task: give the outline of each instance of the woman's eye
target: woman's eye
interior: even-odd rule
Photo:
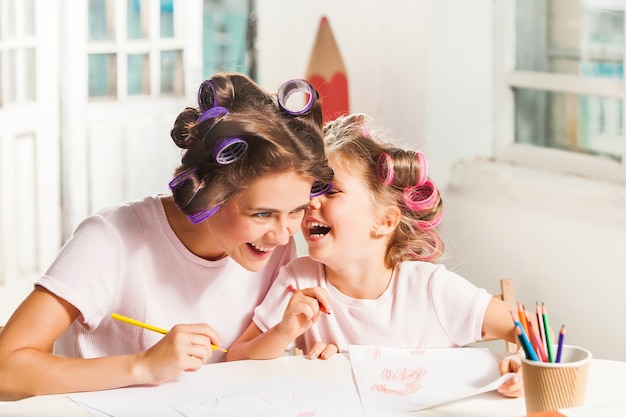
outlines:
[[[266,218],[271,216],[271,212],[258,212],[260,213],[255,213],[253,216],[255,217]]]

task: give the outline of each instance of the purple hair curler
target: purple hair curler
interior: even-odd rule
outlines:
[[[221,118],[229,113],[229,112],[225,107],[217,106],[206,110],[200,115],[196,121],[196,124],[200,123],[206,120],[213,118],[220,117],[220,119],[214,122],[215,125]]]
[[[306,114],[310,112],[317,96],[315,90],[311,84],[305,80],[301,79],[294,79],[288,81],[281,85],[278,91],[277,97],[279,108],[290,115],[298,116]],[[303,107],[294,109],[286,107],[291,95],[298,92],[302,92],[308,95],[308,101]]]
[[[170,181],[168,185],[170,189],[171,190],[172,190],[179,186],[194,176],[197,171],[197,167],[193,166],[185,170],[176,176]]]
[[[201,112],[204,112],[209,109],[217,106],[217,101],[215,89],[213,84],[211,80],[204,80],[201,84],[198,90],[198,104]]]
[[[243,156],[247,151],[249,145],[245,140],[237,137],[231,138],[222,138],[214,146],[213,156],[216,162],[221,165],[226,165],[234,162]]]
[[[312,198],[320,196],[326,193],[331,190],[333,185],[332,182],[328,183],[325,183],[321,181],[317,180],[315,180],[311,189],[310,197]]]
[[[219,210],[221,206],[217,206],[213,207],[204,209],[199,212],[192,215],[187,215],[187,217],[192,223],[197,224],[205,220],[213,215]]]

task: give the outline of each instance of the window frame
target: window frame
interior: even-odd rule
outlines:
[[[622,147],[621,162],[598,156],[519,143],[515,143],[515,115],[514,88],[527,88],[558,93],[566,93],[616,99],[622,100],[622,118],[626,121],[626,77],[621,80],[585,77],[565,74],[522,71],[515,69],[516,42],[515,23],[515,0],[497,0],[494,16],[495,85],[494,112],[494,152],[497,160],[505,162],[603,181],[626,184],[626,125],[622,130]],[[626,65],[626,47],[622,54],[622,62]],[[626,23],[624,29],[626,33]]]
[[[184,61],[185,37],[183,27],[186,16],[180,4],[180,0],[173,0],[174,14],[174,37],[161,38],[160,27],[160,0],[150,0],[145,3],[149,8],[147,15],[149,19],[148,26],[148,37],[140,39],[128,39],[127,30],[126,0],[113,0],[113,16],[115,28],[115,35],[113,39],[105,40],[87,41],[86,52],[87,57],[93,54],[113,54],[116,58],[116,96],[88,96],[88,102],[111,101],[125,101],[145,97],[185,97],[184,66],[183,62],[182,87],[178,93],[161,92],[161,52],[179,51]],[[128,94],[128,55],[148,55],[149,89],[149,94]]]

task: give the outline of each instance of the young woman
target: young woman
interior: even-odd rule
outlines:
[[[227,359],[270,358],[281,355],[293,342],[311,358],[326,358],[338,351],[347,352],[350,344],[375,345],[413,349],[459,347],[481,339],[487,333],[515,343],[514,326],[509,312],[513,308],[436,262],[443,253],[443,245],[436,228],[442,218],[442,202],[437,188],[428,177],[427,162],[423,153],[403,149],[379,140],[366,128],[364,115],[344,116],[329,124],[325,130],[328,157],[335,176],[332,190],[313,200],[304,219],[302,230],[309,246],[309,256],[296,259],[282,269],[263,302],[255,311],[253,322],[229,351]],[[522,385],[519,376],[502,385],[499,391],[506,396],[521,396]],[[516,357],[508,357],[500,365],[502,373],[520,371],[522,365]]]
[[[159,384],[183,372],[196,370],[204,363],[225,360],[225,353],[216,347],[229,347],[249,323],[254,308],[262,300],[280,267],[296,256],[293,234],[298,230],[311,195],[325,192],[333,176],[324,155],[321,110],[316,90],[303,80],[291,80],[280,88],[277,95],[267,93],[244,75],[224,72],[202,83],[198,95],[198,108],[187,108],[178,116],[170,136],[183,151],[182,163],[170,183],[171,195],[154,195],[101,211],[82,222],[43,277],[36,282],[34,290],[16,310],[0,334],[0,400],[13,400],[34,395],[107,389],[138,384]],[[110,318],[113,313],[169,330],[165,335]],[[292,94],[302,94],[304,106],[293,106]]]

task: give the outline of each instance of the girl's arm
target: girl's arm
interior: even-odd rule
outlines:
[[[515,327],[511,312],[512,310],[516,318],[517,308],[496,298],[492,298],[488,305],[483,322],[483,335],[488,334],[507,341],[516,343],[519,347],[519,342],[515,333]],[[507,357],[503,358],[499,365],[499,370],[501,374],[512,372],[516,374],[513,378],[504,383],[498,388],[498,392],[504,396],[509,397],[518,397],[523,395],[523,383],[521,367],[521,361],[516,353]],[[529,317],[532,321],[533,326],[536,326],[536,319]]]
[[[174,377],[184,370],[197,370],[212,353],[211,344],[220,344],[217,334],[206,324],[177,325],[158,343],[149,350],[130,355],[113,356],[90,359],[71,358],[53,355],[50,348],[54,342],[80,314],[74,306],[41,287],[36,287],[13,314],[0,334],[0,400],[16,400],[35,395],[65,393],[108,389],[137,384],[158,384]]]
[[[269,359],[281,356],[289,344],[313,325],[321,314],[321,307],[329,308],[328,294],[320,287],[314,287],[295,292],[291,298],[280,322],[263,334],[254,321],[229,349],[226,360],[259,359]]]
[[[483,321],[482,329],[483,337],[485,334],[514,343],[518,343],[518,342],[515,332],[515,326],[511,314],[512,310],[516,315],[517,308],[496,298],[492,298],[487,307]]]

